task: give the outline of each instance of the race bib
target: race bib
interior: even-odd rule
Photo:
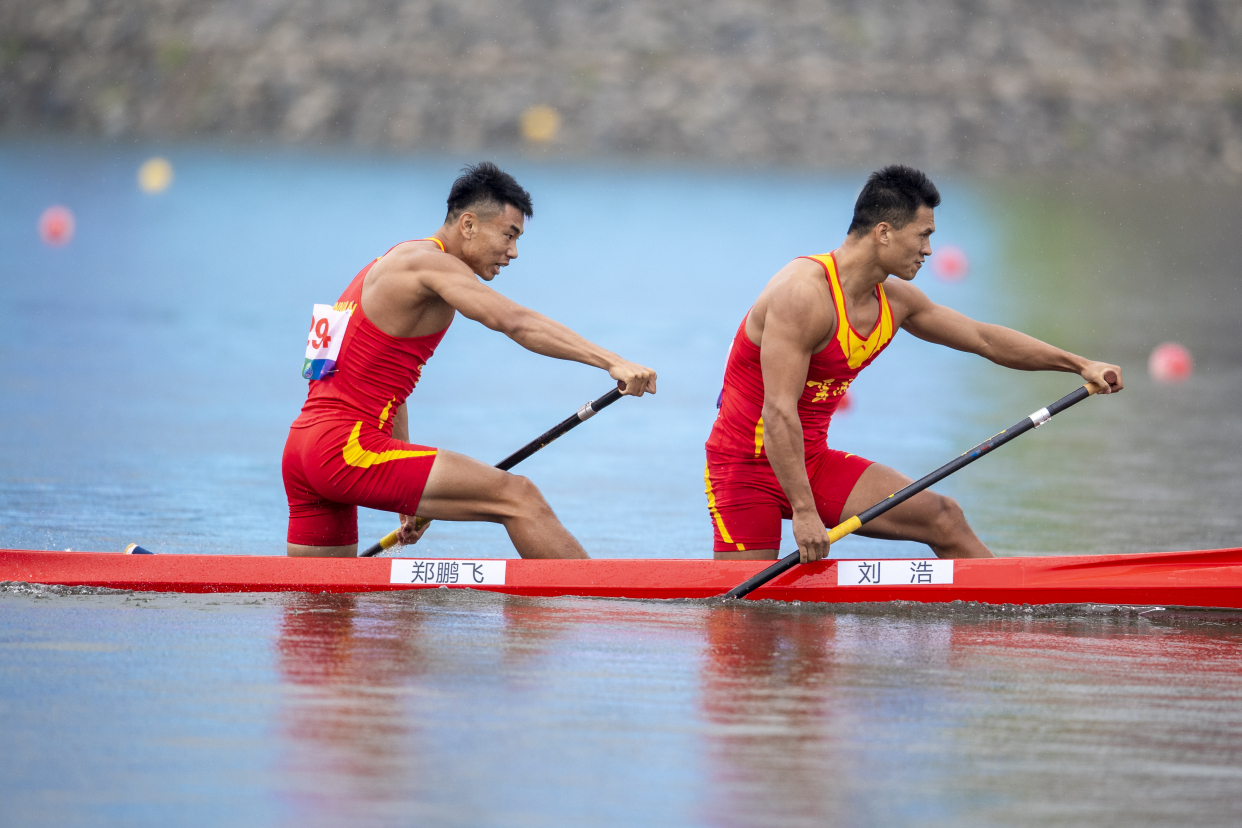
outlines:
[[[313,306],[313,311],[302,374],[307,380],[318,380],[333,373],[352,312],[352,302],[349,308],[337,310],[333,305],[317,304]]]

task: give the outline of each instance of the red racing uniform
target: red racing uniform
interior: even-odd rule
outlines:
[[[384,333],[369,320],[360,305],[364,279],[379,257],[362,269],[338,300],[333,310],[351,312],[332,374],[312,381],[301,414],[292,424],[283,455],[282,470],[289,506],[289,543],[317,546],[339,546],[357,543],[357,506],[407,514],[415,513],[436,455],[436,448],[405,443],[392,437],[393,415],[416,386],[423,369],[448,329],[422,337],[400,338]]]
[[[791,505],[769,462],[764,447],[762,411],[765,396],[759,348],[749,339],[744,318],[733,341],[727,364],[719,413],[706,446],[705,484],[716,552],[780,548],[782,519],[792,518]],[[828,448],[827,433],[832,416],[852,381],[888,345],[894,334],[892,311],[881,285],[875,288],[881,311],[870,335],[862,336],[849,321],[833,255],[806,256],[822,266],[836,306],[838,323],[835,338],[810,360],[804,387],[797,406],[804,437],[806,467],[820,519],[829,527],[839,524],[843,507],[856,482],[872,461]]]

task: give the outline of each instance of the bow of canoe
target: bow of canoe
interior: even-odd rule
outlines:
[[[147,591],[198,593],[241,592],[358,592],[446,587],[479,589],[521,596],[585,596],[654,599],[717,597],[767,566],[765,562],[696,560],[537,560],[376,558],[336,559],[233,555],[130,555],[111,553],[0,550],[0,581]],[[1233,608],[1242,610],[1242,549],[1098,556],[1019,557],[978,560],[832,560],[796,567],[753,593],[751,599],[842,603],[904,600],[935,603],[959,600],[999,604],[1066,604],[1089,603]]]

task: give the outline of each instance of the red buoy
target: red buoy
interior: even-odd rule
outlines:
[[[38,232],[44,243],[51,246],[62,246],[68,243],[73,237],[75,229],[75,222],[73,214],[68,208],[59,205],[55,205],[46,209],[41,215],[38,222]]]
[[[969,262],[965,252],[956,246],[944,245],[933,252],[931,261],[933,272],[940,281],[951,283],[956,283],[965,278],[969,269]]]
[[[1167,342],[1159,345],[1151,352],[1148,363],[1149,374],[1154,381],[1162,383],[1174,383],[1184,381],[1192,375],[1194,370],[1193,358],[1189,350],[1178,343]]]

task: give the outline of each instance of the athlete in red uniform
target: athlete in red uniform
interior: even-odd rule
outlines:
[[[930,240],[940,196],[933,183],[917,170],[895,164],[872,174],[859,195],[846,241],[830,254],[799,258],[784,267],[765,287],[737,331],[728,361],[719,413],[707,444],[706,489],[718,559],[773,559],[778,555],[782,518],[791,518],[802,562],[821,559],[829,550],[826,526],[838,524],[907,485],[911,479],[878,463],[827,448],[827,433],[832,414],[854,378],[877,357],[900,327],[925,340],[970,352],[1012,369],[1070,371],[1110,393],[1123,387],[1120,367],[1079,357],[1008,328],[981,323],[931,301],[910,283],[931,251]],[[927,543],[938,557],[990,557],[991,553],[974,534],[954,500],[926,490],[867,524],[858,534]]]
[[[353,556],[357,554],[357,505],[399,513],[402,519],[401,542],[415,542],[422,533],[413,518],[490,521],[503,524],[522,557],[581,558],[587,554],[557,519],[537,488],[528,480],[454,452],[409,443],[405,402],[457,312],[503,333],[535,353],[581,362],[606,370],[626,394],[638,396],[656,391],[656,373],[599,347],[545,316],[515,304],[485,285],[517,255],[516,242],[532,212],[530,197],[511,176],[487,162],[466,169],[450,191],[446,221],[432,238],[399,244],[361,270],[334,306],[315,306],[303,375],[311,379],[307,402],[292,426],[283,457],[283,472],[290,510],[288,555]]]

